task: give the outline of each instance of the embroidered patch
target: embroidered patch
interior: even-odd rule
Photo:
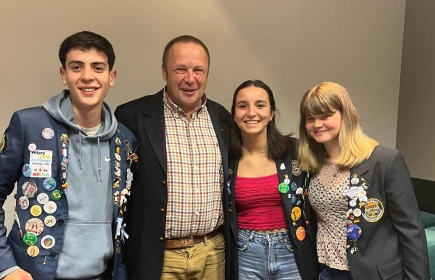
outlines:
[[[0,140],[0,155],[6,147],[6,145],[7,139],[6,134],[3,134],[3,135]]]
[[[362,215],[365,220],[369,222],[376,222],[381,219],[384,213],[384,207],[381,201],[375,198],[369,198],[362,209]]]

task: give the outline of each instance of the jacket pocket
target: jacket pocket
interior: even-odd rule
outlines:
[[[402,255],[399,255],[399,256],[388,262],[381,265],[377,266],[378,271],[382,279],[396,280],[403,279],[404,279],[403,270],[403,259]]]

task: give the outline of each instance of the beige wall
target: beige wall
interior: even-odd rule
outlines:
[[[109,93],[107,101],[113,108],[121,103],[140,96],[154,93],[164,86],[160,71],[161,55],[164,45],[175,36],[189,34],[199,37],[208,45],[211,53],[211,70],[207,92],[208,96],[229,108],[234,89],[246,79],[257,78],[267,82],[275,94],[278,108],[281,113],[280,127],[284,132],[297,131],[299,101],[305,90],[314,85],[327,80],[340,83],[348,88],[360,110],[365,131],[386,146],[396,147],[396,130],[405,0],[368,0],[364,1],[348,0],[310,1],[286,0],[267,1],[257,0],[219,1],[172,0],[144,1],[77,0],[70,2],[55,0],[32,1],[14,0],[1,0],[0,8],[0,131],[5,129],[13,111],[26,107],[39,105],[63,88],[58,73],[59,63],[57,57],[58,47],[63,38],[77,31],[90,30],[104,35],[113,43],[117,57],[115,67],[118,71],[116,85]],[[9,226],[12,222],[12,202],[10,198],[6,206]]]
[[[428,180],[435,181],[435,138],[434,121],[435,99],[434,89],[435,77],[435,27],[435,2],[431,1],[407,1],[404,33],[402,66],[397,141],[397,148],[401,150],[405,157],[412,177]]]

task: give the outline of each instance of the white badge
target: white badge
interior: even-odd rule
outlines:
[[[51,168],[52,164],[53,151],[49,150],[33,150],[35,151],[30,151],[30,161],[31,173],[30,177],[37,178],[51,178],[52,176],[52,172]]]

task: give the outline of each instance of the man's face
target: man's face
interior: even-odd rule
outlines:
[[[170,50],[168,54],[166,69],[162,65],[162,75],[167,84],[167,92],[171,101],[183,109],[186,114],[190,115],[193,110],[201,105],[202,101],[201,100],[205,92],[209,67],[208,58],[206,52],[201,45],[190,43],[176,43]]]
[[[71,94],[71,99],[74,110],[77,110],[89,111],[95,109],[100,110],[104,99],[110,87],[114,86],[116,75],[116,70],[109,71],[108,59],[106,55],[93,48],[92,49],[86,50],[73,49],[68,52],[66,57],[65,68],[60,67],[60,72],[63,85],[67,85],[68,88]]]

